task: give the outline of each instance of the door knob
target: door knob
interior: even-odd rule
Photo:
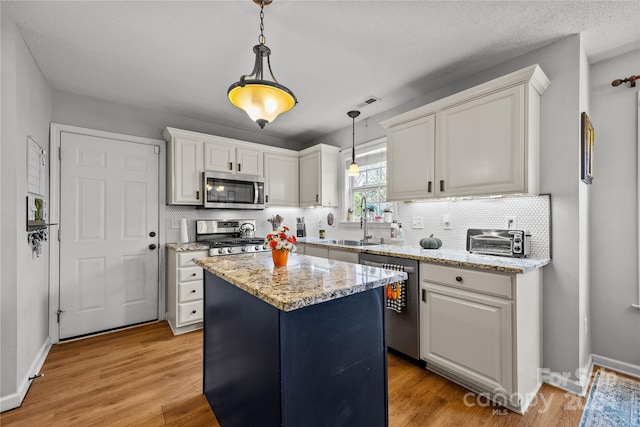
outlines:
[[[150,238],[151,237],[155,237],[156,235],[157,234],[153,231],[149,233]]]
[[[150,250],[155,250],[157,248],[156,244],[150,244],[149,247]]]

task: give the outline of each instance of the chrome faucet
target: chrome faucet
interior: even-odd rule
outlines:
[[[361,229],[363,229],[364,236],[363,237],[363,242],[368,242],[369,239],[373,237],[373,236],[368,234],[367,216],[367,208],[366,197],[363,196],[361,200],[361,216],[360,221]]]

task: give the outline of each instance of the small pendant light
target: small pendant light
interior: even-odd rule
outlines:
[[[360,114],[360,112],[356,110],[352,110],[347,113],[348,116],[352,118],[352,161],[349,168],[348,176],[359,176],[359,168],[355,160],[355,120]]]
[[[230,86],[227,93],[229,101],[235,106],[243,110],[262,128],[268,123],[272,122],[279,114],[289,111],[296,105],[297,100],[293,92],[286,87],[278,83],[271,68],[270,61],[271,50],[265,45],[266,39],[263,33],[264,27],[264,6],[271,4],[273,0],[252,0],[260,6],[260,27],[259,44],[254,46],[255,60],[254,67],[250,75],[242,75],[239,81]],[[264,79],[264,57],[267,61],[267,68],[273,81]]]

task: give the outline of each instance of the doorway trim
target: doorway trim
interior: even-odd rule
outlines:
[[[50,241],[49,262],[50,266],[49,285],[49,337],[52,344],[59,343],[59,325],[57,321],[59,305],[60,275],[60,244],[58,238],[60,231],[59,225],[60,207],[60,177],[61,161],[59,155],[61,143],[61,133],[65,132],[156,146],[160,148],[158,171],[158,221],[159,247],[158,302],[158,319],[163,321],[166,317],[165,264],[166,255],[165,218],[166,190],[166,141],[159,139],[154,139],[98,130],[56,123],[50,123],[50,182],[49,215],[50,222],[56,224],[50,227],[49,231]]]

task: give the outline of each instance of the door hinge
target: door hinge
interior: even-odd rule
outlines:
[[[57,323],[60,323],[60,314],[65,312],[62,310],[58,309],[56,313],[57,317]]]
[[[58,156],[59,160],[62,160],[61,151],[61,147],[58,147]]]
[[[154,148],[154,152],[155,154],[159,154],[160,152],[160,148],[159,146],[155,146]]]

